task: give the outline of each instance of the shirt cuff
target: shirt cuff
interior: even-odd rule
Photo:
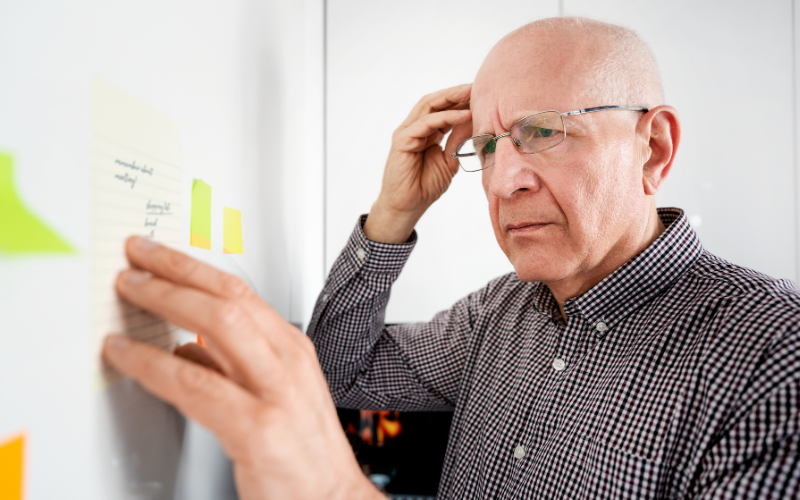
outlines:
[[[367,218],[367,214],[360,217],[345,249],[345,253],[354,265],[363,271],[389,273],[400,273],[417,241],[416,229],[405,243],[395,244],[376,242],[367,238],[363,231],[363,226]]]

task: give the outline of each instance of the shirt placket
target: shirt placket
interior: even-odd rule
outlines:
[[[528,354],[522,362],[526,365],[522,371],[525,381],[521,386],[516,397],[522,398],[526,394],[534,394],[527,408],[520,408],[525,414],[517,426],[518,434],[514,440],[509,443],[511,445],[507,452],[512,454],[511,473],[505,484],[505,491],[498,497],[516,498],[516,489],[538,448],[546,431],[545,426],[550,414],[550,400],[557,383],[560,371],[553,368],[554,359],[558,357],[568,325],[555,318],[548,320],[544,337],[531,336]],[[549,345],[541,346],[532,345],[543,340]],[[548,372],[544,375],[540,375],[543,369]]]
[[[545,448],[563,421],[563,403],[569,396],[563,393],[572,369],[586,353],[593,343],[585,319],[573,310],[566,325],[556,318],[552,321],[557,334],[550,338],[558,344],[555,349],[536,357],[531,358],[529,370],[545,368],[550,372],[546,378],[546,387],[540,390],[541,398],[533,403],[538,408],[531,412],[529,421],[524,423],[520,437],[513,451],[515,460],[513,484],[513,493],[507,498],[524,498],[525,492],[523,485],[527,485],[529,481],[525,476],[536,463],[551,463],[544,454],[549,447]]]

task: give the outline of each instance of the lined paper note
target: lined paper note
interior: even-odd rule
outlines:
[[[223,231],[224,235],[223,242],[223,254],[243,254],[241,211],[227,207],[223,207]]]
[[[0,500],[22,500],[23,496],[24,462],[25,443],[24,436],[19,436],[4,442],[0,442]]]
[[[92,301],[93,357],[98,363],[98,372],[107,383],[119,378],[111,369],[101,363],[100,354],[103,338],[109,333],[124,333],[138,340],[171,350],[177,343],[177,329],[163,320],[122,301],[115,295],[114,284],[118,272],[129,267],[124,254],[124,241],[130,235],[142,235],[177,249],[181,242],[181,196],[180,129],[178,124],[103,80],[95,78],[93,84],[93,132],[92,177],[93,214],[92,247]]]
[[[196,247],[211,250],[211,186],[199,179],[193,180],[192,192],[191,225],[190,245]]]

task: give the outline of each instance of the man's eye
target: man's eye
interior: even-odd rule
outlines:
[[[492,140],[491,140],[484,146],[483,150],[483,154],[491,154],[495,152],[496,148],[496,141]]]
[[[555,134],[556,131],[552,129],[541,128],[537,128],[538,133],[541,137],[546,138],[550,137]]]
[[[540,138],[550,138],[558,132],[554,129],[545,128],[532,126],[522,127],[519,139],[523,143],[528,143],[532,140]]]

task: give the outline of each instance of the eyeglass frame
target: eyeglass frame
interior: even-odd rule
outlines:
[[[536,154],[550,149],[564,142],[567,135],[567,129],[564,121],[564,117],[591,113],[600,111],[611,110],[624,110],[641,111],[645,113],[649,112],[649,108],[634,106],[608,105],[588,108],[584,108],[563,113],[556,110],[547,110],[534,113],[521,118],[513,123],[508,132],[492,137],[496,143],[499,139],[511,135],[511,130],[517,124],[538,114],[555,112],[558,113],[561,119],[563,128],[563,137],[561,141],[546,148],[534,152],[528,153],[521,151],[519,145],[512,139],[512,143],[521,154]],[[458,145],[455,152],[450,155],[455,158],[477,156],[477,152],[461,154],[456,152],[466,143],[478,137],[485,136],[491,136],[491,134],[481,134],[471,137]],[[477,170],[466,170],[459,160],[459,166],[466,172],[478,172],[489,168],[494,165],[494,162],[490,165]]]

